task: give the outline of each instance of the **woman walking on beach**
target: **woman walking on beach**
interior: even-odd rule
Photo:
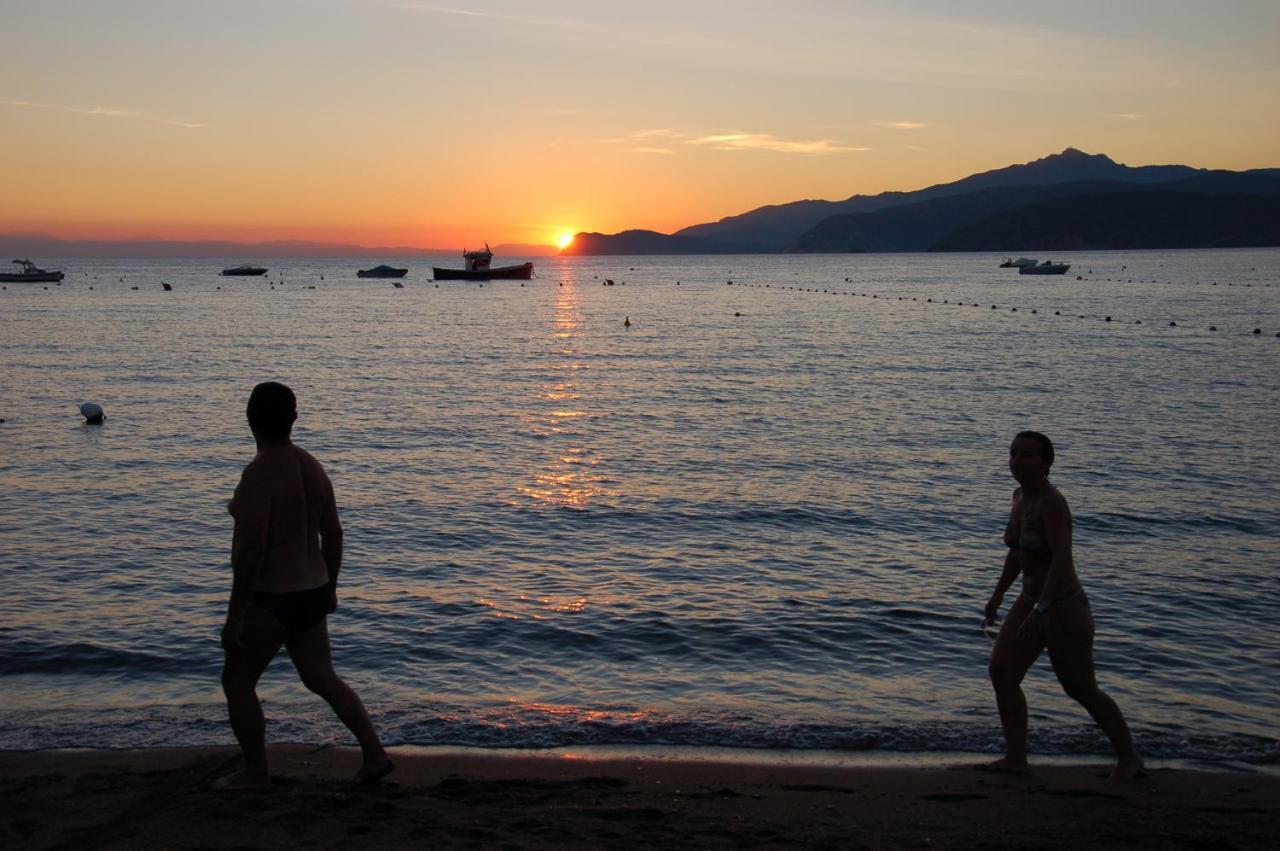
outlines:
[[[1093,659],[1094,624],[1088,601],[1076,573],[1072,555],[1072,518],[1065,498],[1047,479],[1055,456],[1050,438],[1038,432],[1022,431],[1012,441],[1009,458],[1010,471],[1020,487],[1015,489],[1005,539],[1008,549],[1002,573],[985,611],[987,625],[995,623],[1004,594],[1021,573],[1023,589],[1010,607],[992,650],[989,669],[1006,742],[1006,755],[986,768],[1019,773],[1027,772],[1028,712],[1020,682],[1034,662],[1046,648],[1055,673],[1066,694],[1084,706],[1112,743],[1118,759],[1111,778],[1129,780],[1140,774],[1143,764],[1119,707],[1096,684]]]

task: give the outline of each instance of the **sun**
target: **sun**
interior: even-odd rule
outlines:
[[[557,245],[561,251],[571,245],[574,239],[574,233],[566,232],[558,236]]]

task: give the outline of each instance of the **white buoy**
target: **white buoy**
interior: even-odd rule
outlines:
[[[88,402],[79,405],[79,411],[85,418],[87,424],[92,424],[97,425],[102,424],[105,419],[105,413],[103,409],[98,403]]]

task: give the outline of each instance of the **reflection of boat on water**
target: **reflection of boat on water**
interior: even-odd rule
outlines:
[[[223,276],[260,276],[265,274],[268,270],[264,267],[260,267],[248,265],[232,267],[223,269],[220,274]]]
[[[1004,261],[999,264],[999,268],[1021,268],[1035,266],[1037,261],[1032,258],[1021,257],[1015,260],[1006,257]]]
[[[17,272],[0,272],[0,281],[9,282],[60,282],[64,277],[63,270],[47,270],[39,268],[29,260],[16,258],[12,262],[22,268]]]
[[[1038,265],[1022,266],[1019,270],[1019,274],[1055,275],[1064,274],[1070,269],[1070,264],[1064,263],[1054,263],[1051,261],[1047,260]]]
[[[433,267],[433,277],[438,280],[480,280],[501,279],[530,280],[534,271],[532,262],[503,267],[490,267],[493,255],[487,244],[484,251],[468,252],[464,250],[463,254],[467,268],[460,270]]]
[[[357,271],[357,276],[361,278],[400,278],[406,276],[408,268],[396,268],[383,264],[370,269]]]

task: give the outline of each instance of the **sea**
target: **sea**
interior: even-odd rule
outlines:
[[[1148,758],[1272,771],[1280,760],[1280,249],[1069,253],[1066,276],[1022,276],[989,254],[537,257],[533,281],[433,282],[431,265],[459,266],[460,258],[32,259],[67,270],[62,284],[4,284],[0,305],[0,750],[232,745],[221,696],[219,635],[230,585],[228,499],[255,448],[243,413],[250,388],[264,379],[288,382],[300,399],[295,441],[319,457],[333,480],[347,537],[338,611],[329,618],[336,668],[362,696],[387,743],[401,746],[730,748],[764,753],[999,754],[1003,743],[986,669],[991,643],[982,610],[1000,572],[1011,493],[1007,445],[1022,428],[1050,434],[1059,453],[1051,475],[1073,509],[1075,563],[1095,611],[1097,679],[1126,715]],[[1026,678],[1033,758],[1104,758],[1110,747],[1082,708],[1064,696],[1045,657]],[[260,683],[270,740],[324,745],[353,743],[322,701],[304,689],[283,652]],[[410,268],[400,287],[354,274],[377,261]],[[219,277],[219,269],[247,262],[270,268],[262,278]],[[104,425],[86,425],[76,408],[92,400],[107,411]]]

